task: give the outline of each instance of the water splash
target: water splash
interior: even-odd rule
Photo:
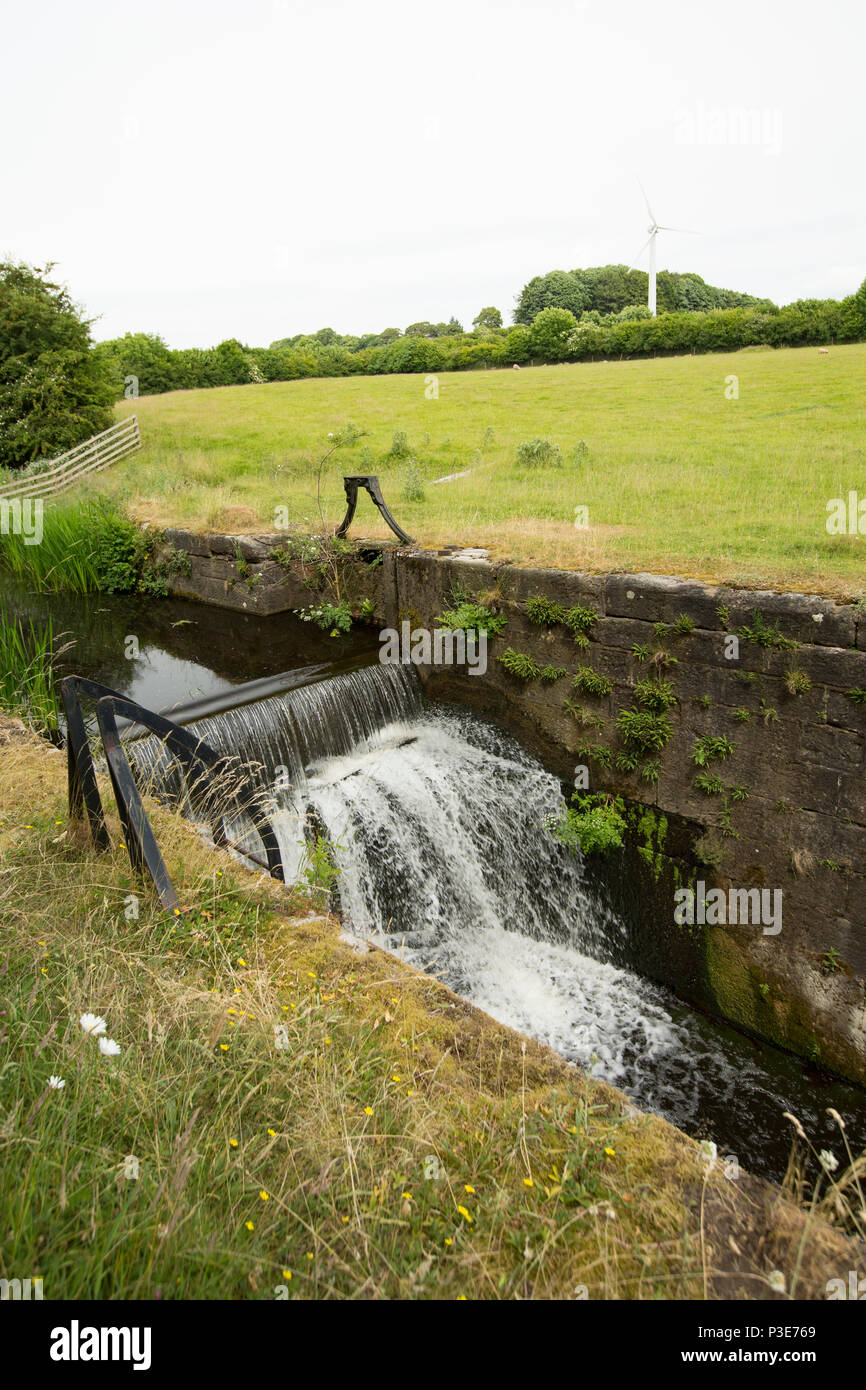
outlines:
[[[554,841],[545,823],[564,809],[560,783],[510,737],[470,714],[444,708],[424,709],[412,668],[375,666],[198,722],[194,727],[219,751],[254,760],[263,785],[270,785],[276,765],[292,769],[288,786],[274,794],[275,824],[288,871],[300,862],[305,820],[311,812],[327,832],[337,864],[342,908],[353,927],[432,975],[500,1021],[547,1043],[561,1054],[624,1089],[637,1103],[692,1131],[699,1128],[737,1152],[745,1166],[777,1176],[784,1170],[789,1134],[781,1112],[791,1108],[819,1135],[828,1131],[823,1109],[830,1104],[851,1114],[849,1088],[809,1088],[798,1062],[690,1011],[664,989],[621,967],[625,927],[584,875],[582,860]]]

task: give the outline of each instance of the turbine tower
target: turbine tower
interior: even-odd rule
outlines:
[[[699,235],[699,233],[684,229],[666,226],[658,223],[650,206],[647,195],[641,183],[640,185],[651,221],[648,230],[650,234],[648,239],[635,258],[635,263],[629,269],[637,269],[636,263],[648,246],[649,249],[648,307],[652,316],[656,316],[657,308],[656,238],[659,231],[664,230],[692,235]]]

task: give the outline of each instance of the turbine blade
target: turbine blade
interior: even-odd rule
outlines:
[[[636,263],[650,244],[654,234],[651,234],[650,236],[633,259],[633,263],[629,267],[629,272],[633,270],[640,269]]]
[[[638,179],[639,186],[641,190],[647,209],[649,215],[652,223],[656,226],[656,219],[652,210],[644,187],[640,179]]]
[[[666,230],[681,234],[696,235],[703,235],[702,232],[691,229],[686,229],[661,225],[660,225],[658,230]]]

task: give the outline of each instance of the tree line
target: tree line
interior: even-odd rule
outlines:
[[[866,340],[866,281],[857,293],[842,300],[801,300],[780,308],[769,301],[720,290],[715,294],[748,301],[702,308],[681,307],[651,316],[645,303],[626,303],[615,309],[583,308],[579,312],[555,302],[533,309],[531,320],[504,327],[497,309],[485,309],[470,331],[439,332],[440,324],[411,325],[403,332],[393,329],[358,339],[326,328],[315,334],[277,340],[266,348],[249,347],[232,338],[213,349],[172,350],[154,335],[133,334],[99,345],[96,351],[112,374],[117,395],[123,394],[123,383],[134,377],[139,393],[319,377],[438,372],[672,354],[734,351],[749,346],[783,347]],[[681,283],[677,292],[689,299],[695,277],[670,275]],[[529,314],[525,301],[516,312]]]
[[[513,325],[507,328],[494,305],[481,309],[467,332],[455,317],[444,323],[423,321],[369,335],[339,335],[331,328],[280,339],[259,349],[230,338],[213,348],[173,350],[157,334],[133,333],[94,346],[89,323],[64,288],[50,280],[51,269],[0,263],[0,467],[17,468],[57,455],[111,424],[113,402],[124,396],[316,377],[440,372],[673,354],[735,351],[746,346],[795,346],[866,340],[866,283],[844,300],[800,300],[781,308],[770,301],[709,286],[696,274],[659,273],[657,318],[646,307],[647,274],[614,265],[531,278],[518,296]]]

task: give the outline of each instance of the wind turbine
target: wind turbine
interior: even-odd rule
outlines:
[[[658,224],[650,205],[645,191],[641,183],[640,186],[651,222],[648,230],[650,235],[635,258],[635,262],[640,258],[645,250],[649,246],[649,268],[648,305],[651,315],[656,317],[657,290],[656,271],[656,238],[659,231],[664,230],[692,235],[701,235],[693,231]],[[634,263],[629,269],[637,269]]]

